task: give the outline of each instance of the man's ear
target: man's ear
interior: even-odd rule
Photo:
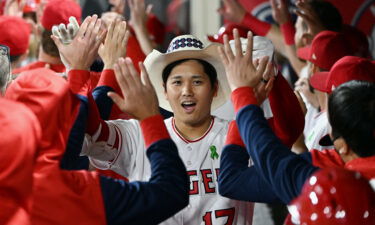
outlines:
[[[347,162],[357,158],[359,158],[359,157],[350,147],[345,140],[341,137],[337,139],[334,144],[335,144],[335,147],[338,151],[340,155],[344,162]]]
[[[219,86],[218,82],[215,82],[214,86],[213,87],[213,93],[214,91],[213,96],[213,97],[217,97],[218,93]]]
[[[167,84],[163,83],[164,93],[165,99],[168,100],[167,92],[166,85]]]
[[[314,37],[312,37],[314,36],[310,34],[306,32],[307,33],[303,33],[301,39],[303,46],[305,46],[310,45]]]

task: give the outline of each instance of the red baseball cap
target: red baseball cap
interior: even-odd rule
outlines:
[[[212,42],[223,43],[224,43],[224,36],[225,34],[228,35],[228,40],[232,40],[234,39],[233,34],[233,29],[235,29],[236,28],[239,32],[239,36],[245,38],[247,37],[247,34],[249,30],[245,27],[235,24],[229,23],[231,24],[227,24],[219,29],[218,34],[212,35],[207,35],[207,39]]]
[[[297,224],[322,225],[346,224],[355,225],[371,225],[375,224],[375,192],[371,187],[368,180],[362,178],[359,173],[342,169],[323,169],[318,171],[307,180],[304,185],[301,194],[287,207],[292,217],[292,222]]]
[[[354,56],[345,56],[335,63],[330,72],[319,72],[314,74],[310,79],[310,83],[312,87],[322,92],[331,93],[333,88],[337,87],[342,84],[352,80],[360,80],[372,82],[375,82],[375,62],[368,59]]]
[[[37,7],[40,2],[40,0],[26,0],[23,10],[23,14],[24,13],[36,12]]]
[[[0,16],[0,28],[1,32],[0,39],[0,44],[8,46],[10,49],[10,56],[16,56],[21,55],[27,52],[29,46],[30,28],[26,21],[21,18],[13,16]]]
[[[76,18],[78,22],[81,20],[82,12],[80,5],[75,2],[71,0],[51,0],[45,6],[43,14],[41,18],[41,23],[46,30],[52,30],[53,25],[58,25],[62,23],[66,25],[69,23],[69,18],[72,16]]]
[[[313,41],[312,41],[311,45],[301,48],[297,50],[297,54],[299,58],[310,61],[320,68],[327,70],[330,70],[334,63],[343,57],[348,55],[352,55],[352,51],[350,47],[345,39],[343,34],[341,33],[330,31],[322,31],[314,37]]]

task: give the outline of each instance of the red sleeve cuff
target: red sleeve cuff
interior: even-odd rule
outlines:
[[[250,87],[241,87],[236,89],[232,92],[231,97],[234,107],[236,113],[242,108],[248,105],[254,104],[252,105],[258,105],[258,103],[252,88]]]
[[[237,126],[236,121],[231,121],[229,125],[228,131],[226,139],[225,145],[228,145],[232,144],[240,146],[245,147],[245,144],[243,142],[241,137]]]
[[[147,148],[152,144],[160,140],[164,139],[168,139],[171,137],[170,136],[164,123],[164,118],[159,114],[147,118],[141,121],[140,124],[143,134],[145,142]]]
[[[283,34],[285,44],[288,45],[294,45],[295,41],[294,43],[295,28],[293,23],[291,22],[293,21],[288,21],[280,26],[280,28]]]
[[[100,79],[97,85],[98,86],[108,86],[113,88],[116,93],[121,93],[121,90],[117,82],[115,75],[114,70],[106,69],[108,70],[103,70],[102,75],[101,73]]]
[[[70,88],[74,94],[78,94],[87,95],[87,81],[89,80],[90,76],[90,72],[86,70],[70,70],[68,74],[68,81]]]
[[[264,22],[253,16],[249,13],[246,13],[241,23],[242,24],[248,28],[257,35],[264,36],[268,33],[271,28],[271,24]]]

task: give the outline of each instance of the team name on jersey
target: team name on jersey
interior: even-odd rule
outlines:
[[[192,195],[196,195],[207,194],[216,193],[218,176],[219,176],[219,168],[215,168],[217,169],[209,169],[193,170],[187,171],[190,181],[190,187],[189,194]]]

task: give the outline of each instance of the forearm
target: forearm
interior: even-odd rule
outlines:
[[[66,149],[64,153],[63,157],[60,162],[60,168],[68,170],[73,170],[88,169],[88,159],[84,156],[80,156],[81,149],[83,144],[87,121],[88,111],[87,92],[88,88],[87,86],[87,82],[89,78],[89,71],[81,70],[71,70],[68,74],[68,81],[71,89],[73,93],[75,93],[80,102],[79,112],[75,122],[70,132],[68,140]]]
[[[148,147],[147,154],[151,167],[151,177],[149,182],[134,182],[130,183],[118,182],[114,182],[104,178],[101,179],[103,193],[106,209],[108,223],[135,224],[157,224],[171,216],[183,208],[188,204],[188,179],[186,171],[182,161],[178,155],[177,147],[170,138],[163,121],[163,119],[160,115],[155,117],[151,117],[141,122],[142,131],[144,132],[145,142]]]
[[[248,152],[254,162],[254,164],[262,178],[271,185],[276,194],[284,203],[288,203],[299,194],[303,185],[307,178],[311,176],[313,172],[318,170],[305,160],[293,153],[288,148],[284,146],[274,134],[268,125],[267,120],[264,118],[262,110],[257,106],[255,97],[251,96],[252,91],[244,89],[241,90],[237,89],[232,94],[232,98],[237,114],[237,123],[242,138],[246,146]],[[246,102],[242,99],[248,99]]]
[[[245,148],[237,145],[227,145],[222,152],[220,165],[219,186],[219,192],[222,196],[237,200],[255,202],[270,203],[281,202],[274,193],[270,185],[263,180],[254,166],[249,166],[249,156]]]
[[[156,44],[150,39],[149,34],[147,30],[146,26],[140,26],[138,27],[134,27],[134,31],[137,39],[143,52],[146,56],[150,53],[152,52],[152,51],[156,46]]]

